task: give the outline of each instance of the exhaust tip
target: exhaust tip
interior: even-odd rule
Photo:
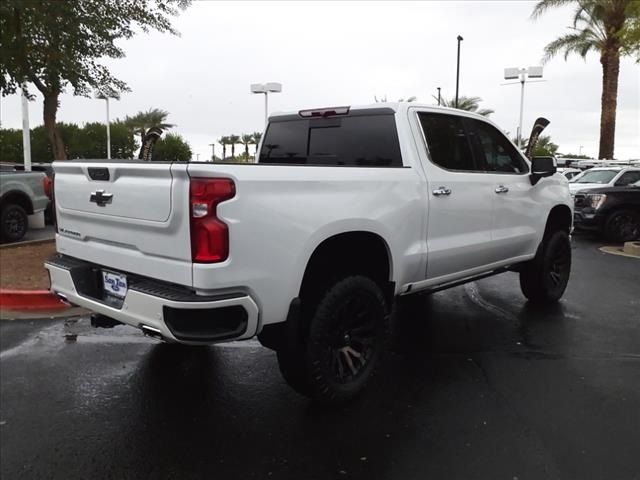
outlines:
[[[152,327],[145,325],[141,325],[140,327],[144,335],[147,336],[155,338],[164,341],[165,339],[160,330],[154,327]]]
[[[67,306],[73,306],[73,305],[64,294],[57,292],[53,292],[60,301]]]

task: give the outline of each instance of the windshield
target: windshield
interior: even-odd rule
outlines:
[[[584,173],[572,183],[591,183],[604,184],[608,183],[615,177],[618,172],[617,170],[600,170],[594,171],[593,170]]]

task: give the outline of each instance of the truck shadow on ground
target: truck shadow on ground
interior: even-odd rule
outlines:
[[[398,473],[395,459],[398,449],[421,456],[414,441],[426,428],[434,438],[423,440],[421,448],[438,450],[437,441],[464,441],[466,425],[479,423],[480,412],[495,409],[495,397],[476,356],[484,351],[514,351],[522,336],[519,318],[500,317],[471,303],[463,287],[443,295],[421,296],[404,305],[399,316],[402,324],[395,332],[393,346],[365,394],[346,406],[336,409],[320,408],[289,389],[280,376],[273,352],[257,346],[248,348],[152,346],[132,379],[134,396],[130,437],[131,455],[148,459],[162,474],[187,476],[188,472],[212,471],[237,478],[279,472],[300,478],[330,478],[345,472],[371,478]],[[540,312],[526,306],[521,313],[524,324],[562,314],[557,311]],[[440,466],[435,459],[424,459],[430,470],[446,472],[446,462]]]

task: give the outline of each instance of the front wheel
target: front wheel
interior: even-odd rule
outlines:
[[[0,235],[2,239],[8,242],[16,242],[22,239],[28,230],[28,219],[26,211],[21,206],[14,204],[9,204],[2,208],[0,215]]]
[[[557,302],[563,295],[568,283],[571,267],[571,247],[568,233],[559,229],[543,240],[534,259],[524,266],[520,273],[520,283],[521,289],[526,298],[532,302],[544,304]]]
[[[604,233],[607,240],[618,243],[622,243],[635,240],[640,238],[640,213],[632,210],[625,209],[616,211],[610,214],[605,223],[604,228]]]
[[[370,279],[362,276],[352,276],[339,281],[329,288],[319,302],[311,320],[303,345],[288,345],[278,352],[278,359],[284,378],[298,391],[324,404],[339,404],[351,399],[363,390],[373,373],[387,344],[389,333],[389,320],[383,295],[378,285]]]

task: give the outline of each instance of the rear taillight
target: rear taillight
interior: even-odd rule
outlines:
[[[43,186],[45,194],[50,200],[51,198],[51,179],[47,176],[46,175],[43,179]]]
[[[235,196],[235,184],[230,178],[190,178],[190,224],[192,261],[199,263],[214,263],[226,260],[229,253],[229,235],[227,225],[216,217],[216,209],[218,204]]]

